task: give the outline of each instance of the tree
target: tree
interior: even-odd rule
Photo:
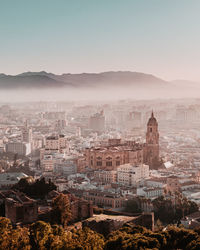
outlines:
[[[32,224],[30,227],[30,242],[33,249],[48,249],[48,248],[50,237],[52,234],[52,229],[49,223],[46,223],[42,221],[37,221],[37,222]]]
[[[54,223],[60,224],[64,226],[65,227],[69,221],[71,217],[70,201],[69,200],[68,195],[62,194],[62,193],[53,199],[52,204],[52,219]]]
[[[177,201],[173,204],[172,199],[167,198],[162,196],[155,199],[153,202],[155,217],[157,219],[166,224],[172,223],[175,221],[180,221],[181,218],[191,213],[198,211],[198,205],[194,202],[189,201],[188,199],[184,197],[180,194],[176,194],[175,200]]]
[[[98,250],[102,250],[104,246],[104,238],[102,235],[95,232],[88,228],[83,228],[85,229],[80,229],[76,231],[74,231],[73,235],[73,239],[76,239],[76,245],[74,249],[85,249]]]
[[[133,199],[129,200],[126,202],[126,205],[124,211],[130,213],[140,213],[141,211],[141,209],[140,209],[137,201]]]
[[[55,190],[56,190],[56,187],[53,182],[52,183],[50,179],[49,182],[45,182],[45,178],[41,178],[40,180],[36,180],[35,182],[30,182],[28,178],[21,178],[19,182],[12,187],[12,189],[17,190],[24,193],[32,198],[39,199],[43,199],[50,191]]]
[[[29,233],[27,228],[24,228],[18,227],[15,229],[14,230],[9,219],[2,217],[0,217],[0,249],[21,249],[26,250],[30,249],[29,237]]]

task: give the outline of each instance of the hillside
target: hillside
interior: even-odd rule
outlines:
[[[6,89],[25,88],[50,88],[73,87],[80,88],[91,87],[114,86],[133,86],[146,87],[150,86],[161,87],[165,86],[167,82],[163,80],[152,75],[136,72],[123,71],[115,72],[92,73],[72,74],[67,74],[57,75],[43,71],[39,72],[26,72],[15,76],[11,75],[0,74],[0,88]]]

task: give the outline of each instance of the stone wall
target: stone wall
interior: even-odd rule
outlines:
[[[71,214],[72,212],[71,222],[76,221],[88,218],[93,216],[93,206],[91,202],[86,201],[82,199],[76,199],[75,201],[71,202]]]
[[[19,203],[9,198],[5,200],[5,216],[10,219],[12,223],[15,223],[20,222],[25,224],[27,223],[31,223],[37,220],[38,216],[38,207],[36,201],[32,201],[24,203]]]
[[[93,218],[88,219],[82,222],[82,226],[84,227],[88,227],[93,230],[106,236],[107,235],[113,231],[120,229],[124,224],[129,223],[134,223],[132,224],[143,226],[151,230],[154,230],[154,213],[143,213],[136,217],[115,215],[108,215],[100,214],[102,215],[97,215]]]

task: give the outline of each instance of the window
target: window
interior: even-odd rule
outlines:
[[[97,166],[102,166],[102,161],[97,161]]]
[[[116,166],[119,166],[120,165],[120,161],[116,161]]]
[[[106,160],[106,166],[112,166],[112,157],[107,157]]]
[[[112,161],[107,161],[106,164],[106,166],[112,166]]]

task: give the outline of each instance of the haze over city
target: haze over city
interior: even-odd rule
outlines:
[[[200,0],[168,0],[164,1],[152,0],[21,0],[16,1],[0,0],[0,249],[21,249],[104,250],[148,249],[169,250],[179,249],[186,250],[200,250],[200,57],[200,35],[198,24],[200,20]]]

